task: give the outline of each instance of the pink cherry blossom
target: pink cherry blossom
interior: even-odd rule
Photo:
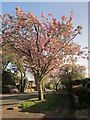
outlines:
[[[63,16],[60,18],[64,21],[66,21],[67,17],[65,16]]]
[[[74,64],[78,58],[78,57],[82,57],[85,59],[87,59],[87,54],[85,57],[83,50],[81,48],[81,46],[74,42],[74,38],[82,31],[81,26],[75,27],[74,29],[74,26],[72,22],[74,15],[73,10],[70,15],[71,16],[61,16],[61,19],[63,20],[60,21],[50,13],[48,15],[52,17],[51,19],[48,19],[42,11],[41,15],[42,19],[39,19],[39,17],[35,16],[32,12],[26,13],[18,7],[16,7],[16,13],[14,17],[11,16],[13,15],[7,15],[9,16],[3,15],[4,16],[5,16],[2,21],[2,26],[3,28],[1,36],[3,40],[3,45],[5,45],[8,43],[17,54],[25,57],[25,61],[28,63],[29,67],[34,75],[35,79],[38,75],[38,78],[41,80],[47,74],[51,73],[52,70],[53,74],[56,70],[58,74],[58,72],[61,66],[62,66],[67,63],[71,63]],[[10,26],[6,28],[6,26]]]

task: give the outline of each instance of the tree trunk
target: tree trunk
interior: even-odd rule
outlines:
[[[24,85],[25,73],[22,72],[22,70],[19,68],[19,70],[21,75],[21,80],[20,80],[20,91],[21,93],[24,93],[24,87],[26,86]],[[23,75],[24,74],[24,75]]]
[[[40,100],[44,99],[43,88],[42,90],[42,85],[39,81],[38,86],[38,94],[39,100]]]
[[[21,93],[24,92],[23,87],[23,80],[21,80],[20,83],[21,87],[20,85],[20,91]]]
[[[21,76],[20,85],[20,92],[23,93],[24,92],[23,85],[23,76],[21,72]]]
[[[36,90],[37,92],[38,90],[38,82],[36,78],[35,78]]]
[[[41,80],[42,80],[40,76],[38,74],[34,74],[35,81],[37,92],[38,90],[38,96],[39,100],[42,100],[44,98],[43,89],[42,83]]]

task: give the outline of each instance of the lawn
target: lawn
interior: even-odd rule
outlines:
[[[55,92],[53,93],[51,93],[45,94],[45,99],[43,100],[38,100],[38,98],[33,98],[26,101],[20,104],[18,104],[19,109],[20,107],[20,112],[24,112],[37,113],[43,113],[47,116],[45,117],[51,117],[49,116],[54,117],[52,116],[57,117],[63,117],[61,118],[66,117],[64,118],[70,117],[68,118],[81,117],[82,119],[83,115],[85,117],[89,116],[87,114],[88,109],[87,108],[83,108],[81,104],[81,106],[79,110],[77,107],[79,106],[76,105],[72,96],[68,94],[62,94]]]
[[[21,112],[25,112],[36,113],[46,113],[44,114],[49,113],[60,113],[64,111],[65,110],[66,110],[72,114],[75,112],[74,106],[75,106],[71,100],[69,99],[71,99],[69,95],[67,94],[53,93],[47,93],[49,94],[45,94],[45,99],[43,100],[38,100],[38,98],[33,98],[26,101],[20,104],[18,104],[18,107],[21,108]]]
[[[45,95],[45,99],[43,100],[38,100],[38,98],[33,98],[26,101],[20,104],[18,104],[18,107],[22,109],[21,111],[28,112],[41,113],[56,112],[60,112],[64,110],[62,109],[68,108],[69,109],[73,109],[73,103],[70,107],[69,103],[70,105],[70,101],[72,103],[69,98],[68,95],[57,93],[50,93]]]

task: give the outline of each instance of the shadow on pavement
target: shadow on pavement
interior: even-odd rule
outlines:
[[[11,96],[2,96],[2,100],[11,99],[19,100],[23,100],[28,99],[32,97],[36,97],[38,95],[33,95],[29,94],[31,95],[27,94],[19,94],[17,95],[18,94]]]
[[[23,109],[19,112],[24,112],[35,113],[39,113],[37,112],[45,114],[45,117],[41,119],[44,120],[42,119],[46,119],[48,120],[48,118],[53,119],[53,118],[55,119],[59,119],[61,120],[61,118],[74,118],[75,120],[74,112],[75,114],[75,105],[74,100],[72,96],[67,94],[60,94],[62,95],[58,94],[60,95],[54,96],[55,100],[52,100],[54,98],[51,96],[49,96],[50,98],[52,101],[51,101],[47,99],[48,97],[46,96],[46,101],[44,101],[37,103],[34,105],[25,109]],[[58,104],[54,103],[57,102],[58,102]],[[58,101],[56,100],[57,98],[58,100]]]

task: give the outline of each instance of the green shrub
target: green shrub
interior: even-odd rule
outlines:
[[[2,86],[7,85],[15,85],[15,80],[19,80],[18,81],[21,79],[17,76],[17,74],[6,71],[3,71],[2,76]]]
[[[49,82],[49,83],[45,85],[45,88],[50,89],[51,89],[51,90],[55,88],[55,85],[53,83]]]
[[[5,87],[12,88],[18,88],[14,85],[4,85]]]
[[[18,88],[14,85],[3,85],[2,89],[2,93],[11,93],[12,88],[13,89],[17,89]]]
[[[82,84],[82,80],[73,80],[72,83],[74,85],[78,85]]]
[[[54,89],[54,85],[51,83],[49,86],[49,87],[51,90]]]
[[[88,95],[87,88],[82,86],[74,89],[74,94],[79,97],[79,102],[81,103],[82,102],[86,102],[87,104],[88,100]]]

